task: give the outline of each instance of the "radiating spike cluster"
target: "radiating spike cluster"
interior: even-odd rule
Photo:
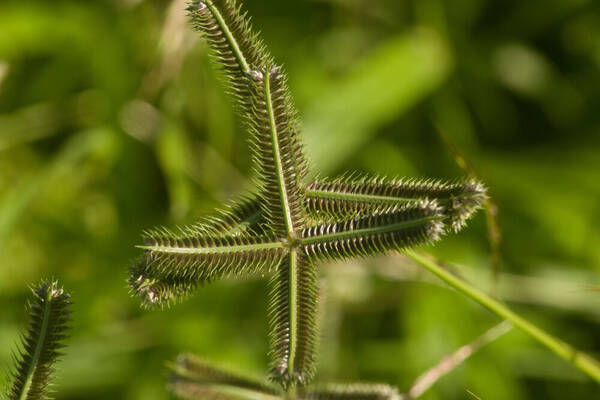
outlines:
[[[280,67],[269,67],[257,73],[253,80],[252,89],[252,111],[254,116],[250,126],[251,132],[250,147],[262,199],[262,210],[273,231],[281,237],[293,236],[304,221],[302,179],[306,175],[307,167],[302,148],[297,135],[298,128],[294,109],[287,91],[285,77]]]
[[[418,201],[426,198],[437,200],[443,207],[451,229],[456,232],[460,230],[475,211],[479,209],[486,197],[486,188],[479,182],[472,179],[454,182],[445,182],[438,180],[400,179],[388,179],[384,177],[366,175],[359,177],[350,175],[331,180],[320,180],[310,183],[306,190],[306,208],[309,213],[321,219],[325,218],[336,219],[370,214],[377,210],[394,204]]]
[[[385,384],[357,384],[343,385],[339,384],[335,385],[329,385],[307,391],[302,398],[306,400],[401,400],[401,397],[396,388]]]
[[[32,288],[34,299],[28,305],[30,316],[30,325],[26,334],[23,338],[20,352],[15,357],[16,367],[12,374],[12,382],[8,390],[7,399],[12,400],[42,400],[48,398],[50,390],[50,379],[54,369],[54,364],[62,354],[63,342],[67,336],[71,302],[69,294],[65,293],[63,289],[59,287],[57,282],[42,281],[38,286]]]
[[[200,31],[206,39],[209,45],[211,53],[217,65],[224,71],[229,87],[229,91],[243,117],[247,116],[250,110],[250,97],[247,82],[247,76],[254,70],[263,68],[267,65],[272,63],[272,58],[257,33],[253,32],[250,23],[250,19],[241,11],[241,7],[236,0],[197,0],[192,2],[188,9],[193,27]]]
[[[349,219],[341,222],[322,224],[307,228],[303,230],[301,242],[307,255],[312,259],[323,259],[334,260],[355,257],[362,257],[391,250],[400,250],[404,248],[437,241],[444,231],[443,214],[436,201],[421,200],[415,203],[389,207],[367,217]]]
[[[270,375],[273,380],[281,383],[285,387],[297,384],[304,385],[312,379],[316,369],[316,351],[318,343],[317,315],[318,281],[317,271],[314,266],[308,263],[305,257],[299,255],[297,260],[283,263],[275,275],[271,278],[268,307],[270,350]]]
[[[142,305],[169,305],[186,297],[200,284],[232,276],[272,273],[269,296],[270,377],[285,389],[308,384],[315,374],[318,336],[317,321],[318,295],[316,261],[366,256],[437,241],[442,234],[461,229],[486,198],[484,185],[474,180],[449,183],[434,180],[390,179],[374,176],[344,176],[331,180],[318,180],[306,185],[308,166],[300,139],[298,119],[282,68],[276,65],[235,0],[194,0],[189,9],[192,23],[206,38],[213,56],[224,72],[237,106],[250,133],[250,146],[258,191],[256,196],[242,199],[214,215],[175,232],[163,229],[146,232],[142,256],[131,269],[129,283],[134,293],[142,298]],[[171,388],[178,395],[187,399],[203,398],[224,400],[245,399],[280,399],[281,394],[236,378],[206,366],[199,361],[186,356],[178,360]],[[395,400],[400,398],[394,389],[383,385],[353,385],[312,390],[291,390],[299,399],[330,400]]]

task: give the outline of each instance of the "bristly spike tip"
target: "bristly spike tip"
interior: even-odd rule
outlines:
[[[42,400],[49,399],[50,391],[50,382],[54,369],[54,365],[62,354],[63,343],[67,336],[69,327],[71,302],[70,295],[61,288],[56,281],[43,281],[32,289],[34,296],[33,300],[29,302],[30,323],[28,331],[23,337],[21,349],[15,357],[16,365],[14,370],[11,374],[12,378],[6,397],[7,400]]]

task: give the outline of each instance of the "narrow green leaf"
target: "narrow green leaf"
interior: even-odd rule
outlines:
[[[392,207],[376,212],[371,216],[313,226],[303,229],[301,243],[305,252],[311,259],[322,259],[335,260],[381,253],[391,250],[400,250],[404,248],[437,241],[445,229],[443,221],[444,217],[441,209],[435,200],[422,200],[418,202]]]
[[[298,231],[304,220],[303,198],[301,181],[306,175],[307,167],[298,135],[298,125],[295,111],[291,105],[291,98],[288,93],[286,79],[280,67],[267,67],[266,69],[256,73],[252,83],[253,109],[254,116],[251,126],[251,149],[261,195],[263,212],[272,229],[278,236],[286,237],[291,241],[295,240]]]
[[[347,175],[331,180],[317,180],[310,183],[306,190],[306,209],[311,215],[320,219],[330,219],[335,220],[357,216],[365,216],[387,207],[430,199],[436,200],[442,207],[448,225],[453,231],[457,232],[465,226],[467,220],[479,209],[486,198],[486,189],[481,183],[474,179],[451,182],[445,182],[438,180],[404,179],[389,179],[384,177],[368,175],[360,176]]]
[[[38,286],[32,288],[34,299],[29,303],[30,321],[29,329],[23,339],[20,352],[16,357],[16,366],[12,374],[12,383],[8,389],[7,400],[39,400],[48,399],[50,389],[49,387],[51,376],[54,371],[53,366],[61,354],[60,350],[64,347],[63,342],[67,336],[68,324],[70,317],[70,295],[66,293],[59,287],[57,282],[42,281]]]
[[[287,259],[273,276],[270,283],[268,310],[271,367],[270,371],[271,379],[278,382],[285,388],[296,385],[305,385],[313,378],[316,369],[318,336],[316,316],[317,315],[318,289],[317,285],[318,277],[316,269],[305,257],[293,250],[289,254]]]

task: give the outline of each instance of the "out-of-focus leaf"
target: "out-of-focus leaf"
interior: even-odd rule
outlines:
[[[304,137],[307,147],[307,151],[321,173],[330,171],[376,134],[377,128],[399,116],[428,95],[442,83],[451,71],[452,65],[452,54],[444,41],[436,32],[422,28],[413,30],[390,40],[383,44],[346,76],[316,96],[304,116]]]

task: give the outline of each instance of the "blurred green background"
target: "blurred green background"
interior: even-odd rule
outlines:
[[[165,399],[166,362],[184,350],[262,376],[267,367],[266,282],[222,282],[200,289],[191,300],[164,311],[143,311],[126,290],[127,270],[143,229],[159,224],[172,225],[190,222],[252,187],[246,137],[207,57],[205,44],[186,26],[185,0],[0,1],[0,363],[4,370],[27,319],[24,309],[29,285],[45,277],[57,277],[72,294],[75,304],[73,335],[56,380],[57,399]],[[286,0],[247,0],[245,4],[275,57],[286,66],[305,130],[304,138],[315,171],[329,177],[350,169],[395,175],[452,178],[463,175],[436,131],[436,127],[458,146],[492,192],[502,233],[502,272],[494,281],[484,212],[479,214],[464,231],[428,249],[483,289],[497,294],[525,317],[598,358],[600,349],[600,3],[592,0]],[[498,318],[443,285],[397,255],[322,267],[325,316],[319,381],[385,381],[406,391],[419,374],[499,322]],[[440,381],[422,399],[473,399],[468,390],[483,399],[593,399],[600,390],[578,371],[515,330],[492,343]]]

